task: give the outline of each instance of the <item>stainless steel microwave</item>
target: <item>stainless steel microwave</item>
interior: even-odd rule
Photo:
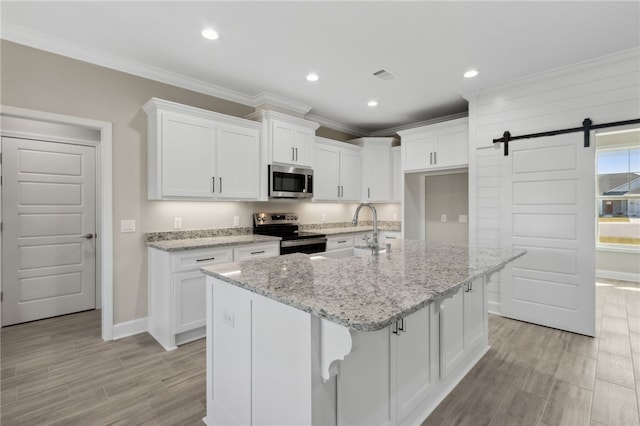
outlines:
[[[276,165],[269,165],[269,198],[311,198],[313,195],[313,170],[311,169]]]

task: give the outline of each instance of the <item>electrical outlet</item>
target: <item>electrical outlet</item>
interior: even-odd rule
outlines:
[[[466,215],[460,215],[458,216],[459,218],[459,223],[467,223],[468,221],[468,216]]]
[[[446,214],[441,214],[441,222],[445,223],[446,221],[447,223],[447,218]]]
[[[321,215],[321,221],[322,223],[326,222],[326,215],[327,214],[323,213]]]
[[[174,220],[174,228],[175,230],[179,230],[182,229],[182,218],[180,217],[175,217]]]
[[[233,313],[225,310],[223,310],[222,314],[223,318],[223,322],[224,324],[230,326],[228,327],[234,328],[234,324],[235,320],[234,315]]]
[[[135,232],[136,228],[136,224],[135,220],[121,220],[121,232],[124,233],[130,233]]]
[[[399,214],[395,213],[393,215],[393,221],[397,221],[398,219],[398,215]]]
[[[233,219],[233,226],[239,226],[240,224],[240,217],[238,216],[234,216]]]

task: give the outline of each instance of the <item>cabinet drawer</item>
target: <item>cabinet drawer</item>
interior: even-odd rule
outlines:
[[[197,269],[204,266],[223,263],[229,263],[233,261],[233,250],[230,248],[226,249],[210,249],[188,250],[182,253],[174,255],[174,272],[178,272],[183,271]]]
[[[327,251],[345,248],[353,247],[354,243],[354,238],[352,235],[344,236],[327,237],[327,245],[326,249]]]
[[[234,248],[234,261],[237,262],[253,259],[264,258],[268,257],[277,256],[280,254],[280,243],[269,243],[267,244],[248,245]]]

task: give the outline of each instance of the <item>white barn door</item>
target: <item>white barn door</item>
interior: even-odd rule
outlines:
[[[511,142],[509,155],[501,159],[502,245],[527,249],[528,254],[505,267],[500,278],[501,309],[503,316],[591,336],[595,335],[595,208],[594,147],[584,148],[582,132],[564,135]]]
[[[96,262],[96,183],[95,179],[96,155],[94,147],[3,137],[2,142],[3,163],[2,210],[3,225],[2,240],[2,289],[3,293],[2,312],[2,325],[8,325],[91,309],[95,308]]]

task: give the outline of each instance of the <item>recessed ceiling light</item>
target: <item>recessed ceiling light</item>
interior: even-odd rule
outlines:
[[[467,78],[472,78],[477,76],[478,75],[478,71],[474,69],[471,69],[464,73],[464,77]]]
[[[319,77],[316,73],[311,73],[306,76],[307,81],[313,82],[318,81]]]
[[[376,107],[378,104],[379,103],[375,100],[370,100],[367,105],[370,107]]]
[[[210,28],[205,28],[201,33],[202,36],[207,39],[211,40],[215,40],[219,38],[219,37],[218,33],[214,30]]]

